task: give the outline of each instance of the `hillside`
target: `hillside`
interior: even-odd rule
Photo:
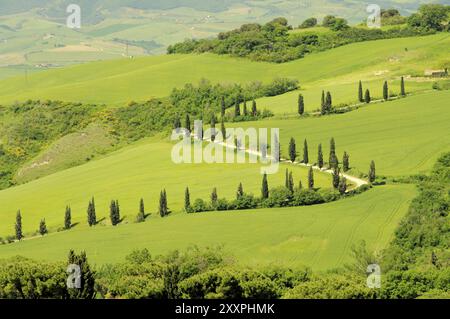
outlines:
[[[168,95],[174,87],[181,87],[188,83],[196,83],[203,78],[209,79],[214,83],[247,83],[253,81],[267,82],[276,77],[290,77],[298,79],[301,85],[320,87],[326,83],[346,83],[377,78],[380,72],[383,78],[395,78],[406,74],[422,76],[425,69],[449,67],[445,48],[450,44],[450,38],[448,34],[443,33],[435,35],[416,38],[404,38],[357,43],[311,55],[306,58],[279,65],[253,62],[246,60],[208,54],[200,55],[169,55],[131,59],[124,59],[98,62],[32,74],[26,78],[22,76],[0,81],[0,102],[4,104],[27,99],[46,99],[100,103],[115,105],[125,104],[132,100],[140,101],[155,97],[163,97]]]

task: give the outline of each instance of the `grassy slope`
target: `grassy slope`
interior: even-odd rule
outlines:
[[[238,183],[243,182],[244,190],[259,196],[261,184],[260,164],[174,164],[171,160],[171,143],[157,141],[143,141],[135,145],[121,150],[106,157],[75,168],[63,171],[26,184],[5,190],[0,192],[0,221],[0,235],[5,236],[14,232],[15,213],[18,209],[22,209],[24,232],[33,232],[38,229],[39,221],[44,217],[50,229],[63,226],[64,210],[66,205],[72,205],[72,221],[86,224],[86,212],[87,204],[91,196],[95,196],[98,220],[104,217],[109,225],[109,204],[111,199],[119,199],[121,206],[121,213],[127,222],[132,222],[137,214],[141,196],[145,199],[148,213],[156,213],[160,193],[163,187],[167,188],[169,209],[180,212],[184,203],[184,191],[186,186],[190,187],[192,201],[197,198],[208,200],[213,186],[218,188],[219,197],[234,198]],[[271,187],[284,185],[284,166],[282,165],[278,175],[268,176]],[[317,186],[331,187],[331,176],[317,173],[315,177]],[[307,177],[307,169],[299,167],[293,169],[296,185],[300,177],[305,185]]]
[[[395,101],[367,106],[359,110],[339,115],[314,118],[283,120],[270,120],[240,124],[245,127],[279,127],[282,146],[282,152],[286,157],[288,141],[292,137],[296,138],[298,146],[301,150],[303,139],[308,139],[310,158],[316,161],[317,145],[322,142],[326,161],[329,150],[329,141],[331,137],[335,138],[337,146],[338,156],[340,160],[344,151],[349,152],[351,165],[359,171],[367,172],[371,159],[376,161],[378,175],[408,175],[422,172],[426,173],[432,166],[440,154],[450,148],[450,141],[447,137],[449,133],[450,114],[448,110],[448,103],[450,96],[450,91],[431,92]]]
[[[207,78],[215,82],[230,82],[269,81],[275,76],[285,76],[298,78],[302,84],[310,84],[317,81],[339,83],[353,83],[360,79],[372,79],[375,71],[388,70],[389,76],[412,73],[423,74],[424,68],[439,67],[449,61],[444,51],[450,42],[450,38],[446,33],[427,37],[396,39],[357,43],[309,56],[307,58],[279,65],[253,62],[246,60],[213,55],[177,55],[117,60],[98,62],[29,75],[27,82],[22,76],[0,82],[0,103],[6,103],[28,98],[55,99],[90,102],[118,104],[133,100],[143,100],[153,96],[167,96],[174,87],[180,87],[189,82],[196,82],[203,78]]]
[[[0,258],[19,254],[37,259],[60,260],[64,259],[69,249],[86,250],[90,260],[96,263],[118,262],[133,249],[148,248],[152,254],[158,254],[192,245],[207,246],[225,244],[225,249],[231,251],[241,262],[252,264],[256,263],[263,264],[274,263],[294,266],[305,265],[311,266],[318,270],[341,266],[350,260],[349,252],[352,244],[365,240],[370,249],[380,250],[386,246],[397,224],[407,210],[410,200],[415,195],[415,187],[411,186],[388,186],[378,187],[359,196],[329,204],[308,207],[219,213],[205,213],[193,215],[176,215],[167,219],[153,218],[142,224],[119,225],[115,228],[98,226],[94,229],[79,226],[68,232],[50,234],[44,238],[29,240],[0,247]]]

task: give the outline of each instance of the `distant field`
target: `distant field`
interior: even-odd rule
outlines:
[[[357,171],[367,173],[371,159],[376,161],[378,174],[390,176],[409,175],[419,173],[427,173],[434,163],[439,155],[450,149],[449,132],[450,114],[448,110],[450,95],[450,91],[425,93],[390,102],[370,105],[358,110],[340,115],[328,116],[318,118],[269,120],[255,122],[239,123],[239,126],[248,127],[280,128],[282,152],[287,157],[287,150],[290,137],[296,138],[298,145],[302,145],[303,140],[307,138],[310,150],[310,159],[317,160],[317,147],[319,143],[323,144],[325,154],[329,153],[329,141],[331,137],[335,138],[337,146],[338,156],[341,161],[344,150],[349,152],[351,165]]]
[[[0,258],[14,256],[18,254],[40,260],[64,260],[69,249],[86,250],[91,263],[100,264],[122,261],[133,249],[148,248],[152,255],[162,254],[175,249],[182,249],[194,244],[201,247],[223,244],[225,249],[238,258],[239,262],[246,264],[271,264],[295,266],[306,265],[311,266],[315,270],[322,270],[341,266],[351,261],[350,248],[361,240],[365,240],[369,249],[378,251],[384,248],[390,240],[397,225],[408,209],[409,203],[416,193],[414,185],[405,186],[381,186],[355,197],[328,204],[308,207],[231,212],[215,212],[190,215],[182,214],[165,218],[153,217],[144,223],[120,225],[116,227],[108,226],[96,226],[93,230],[81,224],[69,232],[53,233],[45,237],[0,246]]]
[[[245,191],[260,197],[261,181],[260,164],[174,164],[171,159],[172,144],[154,139],[150,141],[144,140],[135,145],[120,150],[104,158],[36,180],[26,184],[0,191],[0,236],[13,235],[16,210],[22,209],[24,232],[36,232],[40,219],[45,218],[48,226],[54,229],[63,226],[64,210],[67,205],[71,205],[73,210],[73,222],[86,224],[86,208],[91,197],[95,196],[98,220],[104,217],[109,225],[109,204],[112,199],[119,199],[121,207],[121,213],[126,222],[132,222],[137,214],[141,196],[145,200],[148,213],[156,214],[158,208],[159,194],[163,188],[167,188],[169,208],[177,213],[183,208],[185,187],[190,186],[192,200],[199,198],[209,200],[213,187],[217,187],[220,198],[235,199],[238,184],[242,181]],[[306,168],[281,165],[279,174],[269,176],[270,187],[284,185],[285,168],[293,170],[296,186],[300,178],[305,186],[308,172]],[[316,187],[331,188],[331,176],[323,173],[315,173]]]
[[[422,76],[425,69],[441,67],[449,63],[446,49],[450,44],[450,36],[445,34],[416,38],[405,38],[358,43],[316,54],[289,63],[279,64],[259,63],[246,60],[208,54],[202,55],[176,55],[103,61],[35,74],[29,77],[27,82],[22,76],[0,82],[0,103],[10,103],[16,100],[29,99],[51,99],[100,103],[121,104],[134,100],[145,100],[151,97],[166,97],[174,87],[181,87],[187,83],[196,83],[203,78],[222,83],[260,81],[267,82],[278,76],[300,79],[300,85],[309,85],[320,80],[324,85],[336,85],[342,83],[355,83],[359,80],[370,80],[377,79],[376,74],[382,74],[381,79],[396,79],[401,75],[413,74]]]

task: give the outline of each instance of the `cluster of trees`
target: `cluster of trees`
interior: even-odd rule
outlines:
[[[370,29],[359,27],[350,27],[345,19],[329,15],[323,19],[322,26],[329,28],[331,32],[290,33],[291,27],[285,18],[278,18],[264,25],[256,24],[246,24],[237,29],[228,32],[220,33],[216,39],[187,40],[168,47],[168,54],[183,53],[195,53],[212,52],[218,54],[229,54],[235,56],[249,58],[253,60],[281,63],[301,58],[310,53],[326,50],[351,43],[363,41],[423,35],[443,30],[448,27],[445,23],[448,19],[446,14],[449,6],[437,5],[425,5],[420,8],[418,13],[408,18],[408,26],[396,26],[388,30]],[[382,11],[382,22],[392,25],[404,23],[404,18],[394,9]],[[300,28],[310,28],[316,26],[318,22],[316,18],[310,18],[301,23]]]
[[[439,31],[446,31],[450,30],[449,18],[450,10],[450,5],[432,4],[427,4],[420,6],[418,12],[413,14],[407,18],[407,22],[410,27],[422,29],[426,30]]]
[[[363,88],[362,81],[359,81],[358,92],[358,98],[359,102],[364,103],[369,103],[373,100],[372,99],[369,88],[368,90],[367,88],[364,93]],[[383,84],[383,99],[387,102],[390,98],[389,86],[387,81],[386,80]],[[406,94],[406,93],[404,77],[402,75],[401,79],[400,88],[400,96],[405,98]]]
[[[175,120],[175,127],[180,127],[176,125],[181,124],[181,120],[183,112],[190,115],[190,117],[201,119],[205,122],[210,122],[215,115],[219,113],[228,120],[232,121],[238,119],[267,117],[271,114],[267,111],[261,112],[257,109],[255,99],[266,96],[273,96],[283,94],[298,89],[299,85],[298,80],[285,78],[276,78],[271,82],[266,84],[256,81],[244,85],[238,84],[229,85],[223,84],[213,84],[209,81],[205,79],[201,80],[197,86],[191,84],[187,84],[181,89],[174,89],[171,93],[169,98],[171,103],[178,110],[178,114]],[[226,109],[234,107],[234,111],[226,115]],[[252,101],[251,109],[246,107],[248,101]],[[243,108],[241,112],[240,108],[241,103]]]

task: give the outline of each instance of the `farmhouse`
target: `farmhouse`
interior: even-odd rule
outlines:
[[[444,77],[448,76],[448,69],[444,69],[442,70],[425,70],[425,73],[424,71],[425,76],[436,77]]]

